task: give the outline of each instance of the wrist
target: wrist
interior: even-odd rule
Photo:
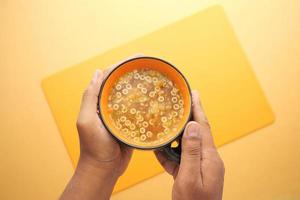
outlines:
[[[105,163],[100,163],[97,161],[93,159],[86,156],[80,156],[80,158],[77,165],[75,173],[77,172],[82,174],[91,175],[99,179],[105,179],[107,182],[109,179],[109,182],[116,182],[118,178],[118,176],[115,172],[114,168],[113,168]]]
[[[94,163],[80,157],[79,161],[74,174],[68,185],[62,195],[60,199],[93,199],[108,200],[110,197],[118,177],[113,175],[108,171],[102,169],[104,168],[99,167]]]
[[[91,196],[93,194],[97,196],[102,200],[104,200],[109,199],[112,193],[114,187],[117,181],[118,177],[114,174],[112,170],[108,170],[100,167],[90,160],[81,157],[78,162],[73,178],[75,179],[78,184],[77,187],[84,188],[83,190],[88,194],[88,192]],[[89,199],[94,199],[92,198],[86,198]]]

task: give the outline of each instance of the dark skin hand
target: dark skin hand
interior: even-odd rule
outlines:
[[[116,183],[119,177],[123,174],[127,167],[132,155],[133,149],[119,143],[111,136],[104,126],[98,115],[97,104],[99,91],[102,83],[105,77],[117,64],[102,72],[101,70],[97,70],[85,91],[83,95],[79,115],[76,123],[80,142],[80,157],[75,171],[73,176],[69,182],[60,198],[61,200],[70,199],[74,200],[81,199],[94,200],[92,199],[102,200],[109,199]],[[127,59],[141,56],[141,53]]]
[[[180,165],[170,160],[160,151],[154,151],[157,158],[166,171],[174,177],[174,183],[172,193],[172,200],[192,200],[197,199],[202,200],[218,200],[222,199],[222,195],[224,178],[224,165],[216,149],[211,133],[209,124],[201,105],[197,90],[192,92],[193,102],[193,117],[195,121],[189,122],[186,127],[182,139],[182,152]]]
[[[80,111],[77,121],[77,126],[80,142],[80,156],[79,161],[73,176],[59,199],[66,200],[71,200],[81,199],[92,200],[96,199],[104,200],[109,199],[116,183],[118,179],[125,171],[131,158],[132,153],[132,149],[117,142],[112,137],[105,128],[98,116],[97,103],[100,88],[105,75],[111,69],[103,73],[98,69],[83,95]],[[173,186],[172,199],[193,199],[218,200],[222,198],[222,194],[224,173],[224,165],[215,147],[208,123],[200,103],[198,94],[193,91],[193,113],[195,122],[189,122],[185,130],[182,141],[182,151],[181,164],[179,165],[167,159],[161,152],[157,151],[155,153],[159,161],[168,173],[172,174],[175,180]]]

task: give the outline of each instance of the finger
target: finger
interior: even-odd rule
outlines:
[[[97,107],[98,97],[100,89],[103,79],[103,72],[100,70],[96,70],[96,71],[89,85],[85,91],[82,99],[81,108],[81,112],[86,113],[97,113]]]
[[[202,104],[200,100],[199,94],[197,90],[193,90],[192,93],[192,98],[193,114],[194,120],[201,124],[203,124],[205,126],[209,126],[209,124],[207,118],[203,109]]]
[[[214,149],[216,148],[214,142],[213,137],[211,133],[210,126],[200,101],[199,94],[195,89],[193,92],[192,90],[192,94],[193,116],[194,120],[200,124],[200,130],[203,142],[202,143],[202,147],[203,151],[206,151],[208,149]]]
[[[218,178],[219,177],[223,177],[224,171],[224,165],[217,151],[210,128],[209,123],[206,117],[200,101],[199,95],[197,91],[193,91],[192,93],[193,97],[193,114],[194,120],[198,122],[200,125],[200,131],[202,139],[202,155],[201,166],[202,182],[205,183],[211,183],[215,182]]]
[[[125,154],[129,155],[131,158],[131,156],[133,152],[133,148],[123,144],[120,144],[120,147],[121,149],[124,153]]]
[[[134,55],[127,58],[122,61],[118,62],[118,63],[111,66],[105,70],[104,71],[104,77],[105,77],[115,68],[124,62],[131,59],[141,57],[145,55],[141,53],[136,53],[138,54],[134,54]]]
[[[188,123],[185,129],[182,139],[182,148],[181,161],[179,169],[179,172],[182,177],[190,177],[190,181],[194,180],[199,179],[199,174],[201,177],[201,144],[200,125],[196,122],[193,121]]]
[[[132,156],[133,150],[134,149],[130,147],[122,144],[120,144],[120,146],[123,156],[124,154],[123,160],[124,158],[124,162],[128,163]]]
[[[168,159],[162,151],[157,150],[155,151],[154,152],[156,157],[159,162],[166,171],[166,172],[175,177],[176,177],[178,170],[178,164]]]

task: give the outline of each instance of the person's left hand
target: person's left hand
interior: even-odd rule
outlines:
[[[80,153],[79,166],[84,163],[85,164],[92,165],[95,167],[103,169],[104,172],[109,174],[114,177],[118,178],[125,170],[128,164],[132,154],[132,149],[127,147],[120,144],[108,133],[98,115],[97,104],[99,91],[104,77],[103,71],[97,70],[94,76],[89,85],[85,91],[83,95],[82,102],[79,115],[77,121],[77,127],[80,140]]]
[[[101,85],[104,78],[104,73],[108,73],[112,68],[110,68],[104,72],[97,70],[88,86],[83,94],[81,106],[78,118],[76,123],[80,142],[80,157],[74,174],[68,185],[64,191],[60,199],[109,199],[113,189],[118,179],[125,171],[132,155],[132,149],[117,142],[109,133],[104,126],[99,116],[99,111],[97,108],[98,97]]]

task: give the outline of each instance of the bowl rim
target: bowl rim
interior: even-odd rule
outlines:
[[[101,85],[98,96],[97,101],[97,110],[99,111],[98,116],[109,133],[111,135],[118,141],[127,146],[135,148],[141,150],[149,150],[160,149],[166,147],[173,142],[179,138],[183,133],[188,122],[191,120],[192,116],[192,95],[191,88],[186,78],[180,70],[172,64],[160,58],[149,56],[141,56],[137,57],[131,58],[120,63],[115,66],[104,78]],[[113,73],[115,71],[123,65],[129,62],[131,62],[139,59],[152,59],[157,60],[164,63],[173,68],[174,68],[183,79],[187,86],[188,92],[190,96],[190,105],[189,114],[187,119],[183,126],[173,138],[165,143],[160,144],[155,146],[145,147],[140,146],[142,145],[136,145],[129,143],[126,142],[122,140],[112,133],[112,131],[103,119],[103,115],[102,110],[100,104],[100,100],[102,96],[101,94],[102,94],[103,89],[106,82]]]

